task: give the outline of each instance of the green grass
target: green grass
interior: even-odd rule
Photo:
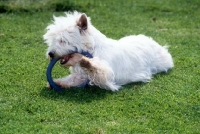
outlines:
[[[76,10],[83,10],[83,7],[75,4],[77,3],[73,2],[75,1],[69,0],[1,0],[0,3],[0,13],[11,12],[29,12],[33,13],[35,12],[52,11],[57,11]]]
[[[45,32],[46,26],[51,22],[53,14],[58,15],[63,15],[63,12],[55,12],[50,9],[46,10],[38,10],[34,12],[28,10],[17,12],[13,11],[0,14],[0,132],[5,134],[10,133],[36,133],[89,134],[112,134],[155,133],[159,134],[164,133],[191,133],[196,134],[200,132],[200,29],[200,0],[195,0],[191,1],[187,0],[150,0],[146,1],[142,0],[131,0],[123,1],[117,0],[97,1],[87,0],[85,1],[74,1],[74,5],[81,7],[92,20],[93,25],[108,36],[115,39],[132,34],[144,34],[153,38],[162,45],[170,45],[169,50],[173,57],[175,66],[168,74],[163,73],[154,76],[153,80],[149,83],[145,84],[141,83],[135,83],[124,86],[119,92],[111,92],[100,89],[96,87],[91,87],[83,89],[76,89],[58,93],[52,90],[46,89],[46,78],[45,73],[48,62],[45,58],[45,54],[47,46],[44,44],[42,36]],[[59,77],[63,76],[63,71],[58,64],[54,71],[54,77]]]

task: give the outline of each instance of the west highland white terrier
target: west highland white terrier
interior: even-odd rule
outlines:
[[[71,74],[63,78],[55,79],[54,82],[61,87],[68,88],[80,85],[89,79],[89,85],[94,85],[104,89],[116,91],[123,85],[133,82],[147,82],[151,79],[154,74],[162,72],[166,72],[173,67],[173,61],[171,56],[168,51],[166,46],[161,46],[151,38],[144,35],[133,35],[124,37],[118,40],[115,40],[107,37],[98,30],[91,24],[90,19],[86,14],[77,12],[76,11],[72,13],[68,12],[65,17],[54,17],[53,24],[50,24],[47,28],[47,32],[43,37],[48,46],[47,56],[51,58],[61,58],[60,62],[64,67],[71,66],[70,69]],[[88,58],[80,54],[78,54],[83,51],[88,52],[93,55],[94,58]]]

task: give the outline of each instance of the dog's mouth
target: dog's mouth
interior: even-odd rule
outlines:
[[[62,65],[66,64],[69,60],[71,56],[72,55],[67,55],[65,56],[60,59],[60,64]]]

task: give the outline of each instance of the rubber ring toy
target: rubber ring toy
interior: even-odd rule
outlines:
[[[47,80],[52,88],[56,91],[61,91],[65,90],[65,88],[61,88],[61,87],[55,84],[52,78],[52,74],[51,76],[52,72],[52,70],[54,66],[56,63],[60,58],[55,58],[51,60],[47,68],[46,73]],[[93,58],[93,57],[90,53],[82,51],[83,52],[79,53],[89,58]],[[75,87],[81,88],[79,87],[84,87],[88,86],[88,85],[90,81],[88,79],[87,81],[78,86]]]

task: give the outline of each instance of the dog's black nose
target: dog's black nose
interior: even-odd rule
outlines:
[[[49,58],[54,58],[54,53],[53,52],[50,52],[47,54],[51,57]]]

